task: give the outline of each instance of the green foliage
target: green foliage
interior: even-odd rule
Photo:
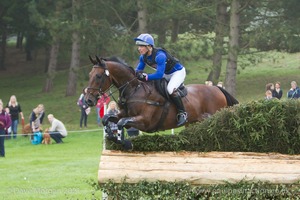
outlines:
[[[182,150],[182,146],[188,142],[184,136],[180,135],[162,135],[164,136],[157,134],[153,135],[142,135],[137,137],[131,138],[130,137],[130,141],[134,144],[134,151],[143,151],[141,152],[150,151],[178,151]],[[106,149],[122,150],[121,146],[114,143],[112,141],[106,140]]]
[[[243,181],[234,184],[230,183],[215,185],[209,185],[193,186],[187,183],[181,182],[163,182],[159,181],[155,182],[150,182],[142,181],[135,184],[124,183],[118,184],[110,182],[100,185],[101,190],[107,194],[110,199],[130,199],[135,200],[139,199],[152,200],[156,199],[171,200],[175,200],[188,199],[192,200],[197,199],[294,199],[300,191],[299,183],[293,184],[280,184],[276,185],[262,182],[251,183]]]
[[[179,38],[175,43],[167,42],[164,47],[168,49],[172,49],[172,54],[182,60],[191,60],[198,61],[201,59],[205,58],[209,58],[212,56],[213,52],[213,43],[212,41],[213,37],[208,34],[206,35],[196,35],[188,33],[183,34],[179,35]]]
[[[255,101],[230,108],[222,110],[209,119],[200,124],[189,127],[181,132],[181,134],[185,135],[191,143],[187,146],[194,146],[189,150],[212,151],[243,151],[264,152],[268,152],[291,153],[289,154],[299,153],[299,147],[300,143],[299,130],[300,121],[299,115],[299,111],[300,102],[291,100],[281,101],[266,101],[262,100],[260,101]]]
[[[153,135],[155,136],[145,135],[129,139],[132,141],[135,151],[178,151],[182,150],[193,151],[234,151],[257,152],[275,152],[289,154],[300,154],[300,101],[294,100],[287,100],[283,101],[275,100],[270,101],[260,100],[238,105],[230,108],[223,109],[201,123],[192,124],[182,131],[177,135]],[[107,149],[114,149],[113,145],[108,145]],[[114,145],[119,149],[119,145]]]

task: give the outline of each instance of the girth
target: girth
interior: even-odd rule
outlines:
[[[157,132],[159,129],[163,124],[165,120],[169,110],[168,109],[168,108],[170,104],[170,102],[168,101],[166,101],[162,104],[158,102],[150,100],[144,99],[132,99],[125,102],[128,103],[144,103],[155,106],[163,106],[162,112],[160,118],[160,119],[154,130],[150,131],[153,132]]]

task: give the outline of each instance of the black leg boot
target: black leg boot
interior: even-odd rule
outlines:
[[[176,91],[171,94],[171,98],[175,105],[176,105],[178,113],[177,116],[177,122],[178,120],[177,126],[182,126],[187,120],[187,112],[186,114],[185,109],[180,96],[177,91]]]

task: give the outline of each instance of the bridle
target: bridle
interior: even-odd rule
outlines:
[[[109,77],[107,74],[103,73],[104,74],[99,74],[97,73],[95,77],[97,80],[98,82],[98,80],[101,81],[99,85],[100,85],[99,88],[93,87],[87,87],[87,91],[91,94],[92,93],[88,91],[91,90],[97,90],[99,94],[102,94],[106,92],[106,90],[104,91],[102,91],[101,84],[102,86],[104,82],[105,83],[106,78],[110,78]],[[100,68],[100,66],[95,66],[92,68]],[[110,85],[109,89],[111,87]],[[104,76],[105,78],[102,77]]]
[[[98,93],[97,96],[94,97],[97,99],[98,99],[98,97],[109,91],[110,91],[108,95],[113,97],[112,95],[117,92],[120,91],[121,96],[122,96],[128,85],[133,81],[137,79],[137,77],[135,77],[125,83],[112,92],[111,89],[113,86],[113,84],[110,85],[108,89],[104,90],[102,90],[101,85],[103,85],[105,82],[108,77],[109,79],[109,73],[108,71],[101,74],[96,74],[95,78],[99,79],[99,81],[101,81],[99,85],[99,88],[93,87],[87,87],[87,93],[88,93],[93,96],[95,95],[92,92],[89,92],[90,90],[95,91],[95,89]],[[94,66],[94,68],[101,67],[99,66]],[[105,70],[107,70],[106,68]],[[104,75],[104,79],[103,77]]]

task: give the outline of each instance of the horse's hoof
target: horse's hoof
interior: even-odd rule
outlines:
[[[118,141],[116,137],[112,136],[106,136],[107,139],[113,142],[118,144]]]
[[[108,120],[109,116],[108,115],[104,115],[104,117],[102,119],[102,125],[105,126],[108,124]]]
[[[131,142],[128,140],[124,140],[123,145],[124,150],[128,151],[133,150],[133,146],[132,142]]]

